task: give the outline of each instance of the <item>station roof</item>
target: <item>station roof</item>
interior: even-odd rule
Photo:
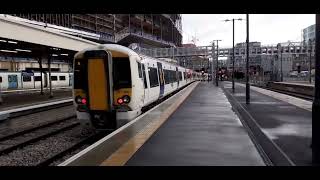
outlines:
[[[68,50],[79,51],[94,46],[99,45],[98,43],[87,40],[70,35],[65,34],[54,31],[55,30],[50,30],[44,27],[41,27],[23,22],[16,21],[12,18],[8,18],[6,15],[0,14],[0,37],[14,40],[37,44],[52,47],[60,48]]]

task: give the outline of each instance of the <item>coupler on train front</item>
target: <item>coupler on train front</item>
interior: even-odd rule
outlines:
[[[113,130],[117,129],[117,123],[116,112],[117,111],[113,110],[109,112],[101,111],[91,111],[90,114],[90,119],[92,126],[98,130]]]

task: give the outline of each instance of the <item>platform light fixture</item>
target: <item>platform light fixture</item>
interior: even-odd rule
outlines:
[[[26,52],[33,52],[30,50],[18,49],[14,49],[17,51]]]
[[[19,43],[18,42],[12,41],[8,41],[8,43],[15,44]]]
[[[8,41],[4,40],[0,39],[0,42],[6,42]]]
[[[4,52],[13,53],[17,53],[17,51],[5,50],[0,50],[0,51]]]
[[[52,54],[52,56],[57,57],[55,56],[59,56],[56,54]]]
[[[63,56],[68,56],[68,54],[59,54]]]

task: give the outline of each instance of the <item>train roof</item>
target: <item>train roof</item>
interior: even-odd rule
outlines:
[[[122,54],[127,54],[129,56],[138,56],[140,55],[131,49],[127,47],[116,44],[103,44],[93,47],[87,48],[83,50],[78,52],[75,56],[76,56],[85,52],[85,51],[92,50],[108,50],[118,52]]]
[[[139,53],[138,53],[131,49],[127,47],[121,45],[115,44],[103,44],[95,47],[91,47],[83,50],[77,53],[81,54],[82,53],[89,50],[96,50],[101,49],[114,51],[119,52],[124,54],[128,54],[128,56],[140,56],[140,57],[153,59],[155,60],[164,62],[170,64],[183,68],[188,69],[177,64],[171,63],[176,60],[174,60],[169,58],[157,58],[149,56]],[[193,71],[190,69],[189,69],[189,70]]]

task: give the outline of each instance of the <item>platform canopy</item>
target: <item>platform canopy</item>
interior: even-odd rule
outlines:
[[[52,47],[60,48],[68,50],[78,51],[94,46],[99,45],[99,43],[94,42],[84,39],[69,35],[58,32],[42,27],[22,22],[17,21],[12,18],[9,18],[4,15],[0,15],[0,37],[14,40],[37,44]]]

